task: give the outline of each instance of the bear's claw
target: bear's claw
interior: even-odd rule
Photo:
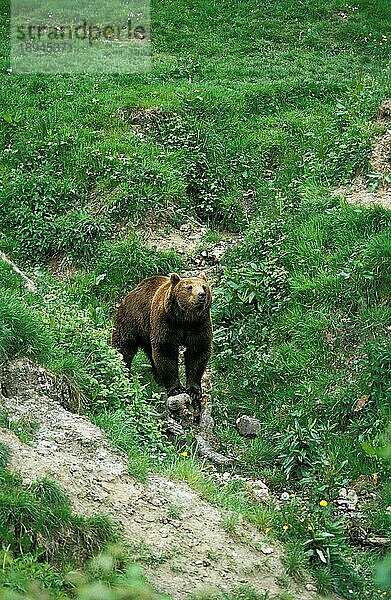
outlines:
[[[183,393],[187,393],[185,389],[181,386],[179,386],[167,392],[167,397],[175,396]]]

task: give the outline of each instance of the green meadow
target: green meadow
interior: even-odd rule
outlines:
[[[390,538],[391,471],[382,451],[390,442],[391,382],[391,210],[352,204],[334,190],[360,177],[365,182],[380,182],[383,174],[371,174],[370,156],[375,140],[385,129],[376,119],[381,102],[391,97],[391,5],[384,0],[361,0],[356,4],[334,0],[241,0],[153,0],[151,7],[152,68],[141,74],[20,74],[9,69],[9,5],[0,0],[0,249],[37,283],[37,294],[26,291],[19,276],[0,261],[0,361],[27,355],[81,391],[85,411],[129,457],[129,473],[144,481],[155,470],[186,481],[210,501],[248,519],[273,540],[284,543],[286,575],[299,579],[310,572],[320,594],[371,600],[386,597],[390,590],[374,578],[374,570],[384,556],[384,548],[355,545],[351,530],[361,526],[374,537]],[[264,481],[278,498],[285,491],[291,496],[280,510],[254,504],[239,481],[221,490],[196,456],[193,438],[177,444],[167,439],[156,416],[156,387],[144,356],[138,354],[130,379],[119,355],[108,345],[115,303],[142,278],[185,269],[184,258],[172,250],[161,251],[146,246],[140,233],[151,221],[176,230],[191,219],[208,227],[203,246],[227,233],[240,235],[240,242],[225,254],[214,285],[213,405],[220,451],[237,457],[234,472]],[[69,597],[64,573],[74,567],[72,553],[91,556],[116,537],[114,524],[78,520],[70,511],[68,501],[51,482],[44,482],[49,537],[73,531],[78,544],[92,537],[93,543],[79,551],[69,547],[70,555],[43,553],[36,534],[43,529],[37,497],[6,469],[6,449],[1,449],[0,498],[0,530],[4,543],[0,584],[4,598],[28,598],[27,579],[38,579],[55,599]],[[343,487],[357,490],[363,515],[357,523],[339,514],[335,501]],[[253,441],[240,437],[235,428],[236,418],[244,413],[260,419],[261,432]],[[35,518],[32,536],[19,544],[9,541],[16,525]],[[70,269],[67,278],[57,277],[53,266],[64,260]],[[144,589],[139,574],[125,572],[131,579]],[[146,590],[145,599],[158,597]],[[157,466],[156,454],[165,457]]]

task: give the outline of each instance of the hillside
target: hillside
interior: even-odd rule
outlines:
[[[310,576],[319,593],[376,600],[388,594],[372,574],[389,544],[391,491],[383,448],[389,444],[391,381],[391,244],[390,47],[391,7],[381,0],[362,0],[357,6],[335,0],[244,2],[152,2],[153,68],[144,75],[23,75],[11,72],[7,60],[8,3],[1,0],[0,97],[0,251],[35,284],[32,290],[6,260],[0,260],[0,360],[5,367],[19,357],[31,359],[68,391],[71,411],[84,413],[127,458],[129,475],[143,483],[159,476],[184,481],[216,510],[229,511],[224,526],[233,539],[244,523],[270,544],[283,544],[283,568],[275,577],[281,598],[288,599]],[[213,287],[214,350],[209,372],[216,450],[235,460],[225,473],[197,456],[194,428],[175,438],[166,434],[160,417],[164,404],[163,391],[154,383],[145,357],[139,352],[129,379],[120,356],[109,345],[114,306],[143,277],[172,272],[195,273],[205,270]],[[57,599],[73,593],[65,575],[116,538],[113,528],[76,520],[65,499],[66,526],[80,535],[79,553],[43,552],[38,534],[25,545],[12,542],[19,510],[36,502],[1,459],[1,503],[14,518],[1,520],[4,561],[0,584],[24,596],[28,578],[38,579]],[[26,445],[37,445],[36,416],[23,420],[8,402],[1,421]],[[261,432],[253,440],[240,436],[234,424],[243,413],[259,419]],[[264,481],[275,503],[260,504],[249,491],[248,481]],[[231,589],[228,599],[265,597]],[[125,576],[127,562],[120,558],[112,578]]]

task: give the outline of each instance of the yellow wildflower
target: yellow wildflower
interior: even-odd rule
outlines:
[[[270,527],[266,527],[265,529],[265,533],[268,534],[271,529]]]
[[[320,506],[325,507],[329,504],[328,503],[326,500],[322,500],[319,502]]]
[[[186,451],[184,451],[180,453],[181,456],[186,457],[188,456],[188,452]]]
[[[283,530],[286,531],[289,529],[289,525],[283,525]]]
[[[308,528],[309,531],[313,531],[313,527],[309,525]]]

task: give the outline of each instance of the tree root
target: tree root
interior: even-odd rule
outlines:
[[[229,458],[220,453],[215,451],[212,446],[215,439],[213,432],[214,426],[214,420],[212,416],[212,404],[210,395],[204,394],[202,400],[199,424],[199,432],[195,436],[197,444],[197,451],[200,457],[208,460],[219,466],[227,466],[232,465],[236,458]],[[166,403],[166,428],[168,433],[177,436],[185,434],[184,427],[190,424],[194,419],[194,412],[191,405],[191,398],[184,393],[168,397]]]
[[[213,450],[210,445],[201,435],[196,435],[197,446],[197,450],[200,457],[209,460],[217,465],[222,466],[222,465],[229,466],[237,459],[233,458],[229,458]]]

